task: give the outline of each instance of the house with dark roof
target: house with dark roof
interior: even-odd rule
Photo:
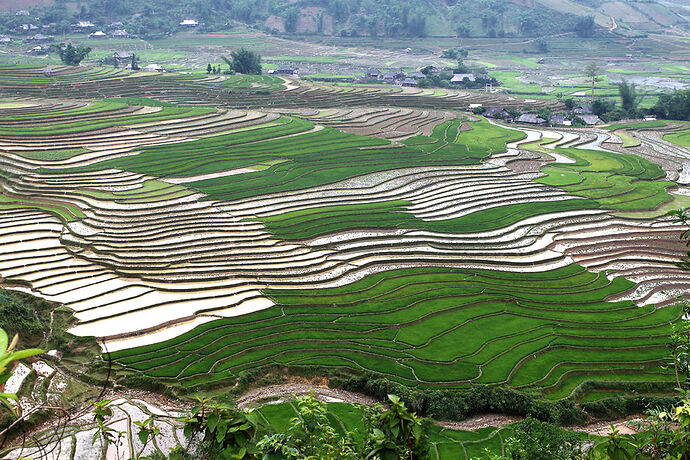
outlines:
[[[298,69],[290,65],[282,65],[273,71],[274,74],[292,75],[296,74]]]
[[[28,41],[36,43],[43,43],[48,42],[53,40],[53,38],[42,34],[37,34],[33,36],[26,39]]]
[[[102,31],[97,31],[89,34],[89,38],[92,39],[103,39],[107,38],[107,34],[106,34]]]
[[[589,114],[593,114],[591,105],[583,105],[576,108],[575,108],[573,112],[577,115]]]
[[[544,125],[547,121],[535,114],[525,113],[513,121],[518,123],[522,123],[540,125]]]
[[[371,79],[379,79],[383,76],[379,69],[372,68],[368,68],[365,74],[365,77]]]
[[[508,112],[504,109],[499,107],[487,107],[482,115],[488,118],[499,119],[503,120],[512,121],[514,117]]]
[[[418,85],[417,80],[413,78],[405,78],[402,82],[402,86],[405,87],[417,87]]]
[[[126,67],[127,65],[131,65],[132,58],[132,54],[125,52],[115,52],[108,58],[104,60],[104,63],[117,66],[115,67]]]
[[[473,74],[469,73],[465,73],[463,74],[454,74],[450,81],[453,84],[461,84],[465,82],[465,79],[470,82],[475,82],[477,77]]]
[[[393,81],[404,78],[407,74],[400,68],[394,68],[392,69],[391,69],[383,75],[383,79],[389,81]]]
[[[591,114],[582,114],[584,115],[579,115],[579,118],[583,120],[585,124],[592,126],[595,125],[602,124],[603,122],[597,115]]]
[[[560,114],[556,114],[551,116],[549,121],[552,126],[572,126],[572,122],[566,115]]]

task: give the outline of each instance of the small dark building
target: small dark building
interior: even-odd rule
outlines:
[[[592,126],[595,125],[602,124],[603,122],[597,115],[591,114],[582,114],[584,115],[579,115],[579,118],[583,120],[585,124]]]
[[[402,81],[402,86],[405,87],[417,87],[418,85],[417,80],[416,80],[413,78],[407,78]]]
[[[592,111],[592,106],[590,105],[585,105],[577,107],[573,112],[577,115],[590,114],[594,113]]]
[[[132,54],[125,52],[115,52],[108,58],[104,60],[104,63],[117,66],[115,67],[124,67],[131,64],[132,58]]]
[[[485,111],[482,115],[488,118],[499,119],[503,120],[512,121],[514,117],[508,112],[504,109],[499,107],[487,107]]]
[[[276,74],[289,75],[293,75],[297,73],[297,68],[294,67],[289,65],[282,65],[276,69],[273,73]]]
[[[561,114],[557,114],[551,116],[549,121],[552,126],[572,126],[572,123],[570,119],[568,119],[566,115]]]
[[[27,54],[35,56],[39,56],[48,54],[50,50],[50,47],[46,45],[38,45],[27,51]]]
[[[535,114],[525,113],[513,121],[520,123],[532,124],[539,125],[544,125],[547,121]]]
[[[125,30],[123,29],[120,29],[116,30],[111,34],[112,38],[129,38],[133,37]]]
[[[42,43],[49,42],[53,40],[53,38],[42,34],[37,34],[33,36],[26,39],[27,41],[37,43]]]
[[[384,80],[392,81],[400,79],[405,77],[406,73],[400,68],[393,68],[395,69],[390,69],[383,77]]]
[[[371,68],[367,70],[365,74],[366,78],[374,79],[378,79],[382,78],[382,74],[379,69]]]

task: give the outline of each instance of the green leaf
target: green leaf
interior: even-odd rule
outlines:
[[[4,330],[0,329],[0,357],[5,354],[7,349],[8,343],[9,340],[7,335]]]
[[[148,441],[150,434],[150,432],[151,431],[142,429],[138,433],[138,437],[142,444],[146,444]]]
[[[217,426],[219,421],[220,421],[220,417],[219,415],[214,413],[209,415],[207,421],[207,426],[210,432],[215,432]]]

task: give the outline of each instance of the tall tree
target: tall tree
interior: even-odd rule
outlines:
[[[638,95],[636,89],[636,85],[633,83],[628,83],[624,78],[622,82],[617,84],[620,97],[621,97],[622,108],[630,114],[632,115],[637,109],[638,106],[644,96],[642,95]]]
[[[52,45],[52,47],[58,54],[63,64],[68,65],[75,66],[85,59],[91,51],[91,48],[82,46],[74,47],[71,43],[65,46],[64,42],[56,45]]]
[[[239,50],[231,53],[234,72],[245,74],[262,74],[261,56],[251,51],[250,51],[243,48]]]
[[[592,102],[594,101],[595,85],[599,81],[599,77],[601,70],[595,62],[592,62],[587,65],[585,69],[585,74],[591,81],[591,92],[592,90],[591,96]]]
[[[583,38],[587,38],[592,37],[594,32],[595,20],[593,15],[579,17],[575,25],[575,30],[578,36]]]

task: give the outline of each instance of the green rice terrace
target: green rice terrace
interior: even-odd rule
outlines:
[[[690,274],[674,264],[688,251],[679,236],[683,228],[664,214],[690,204],[690,156],[687,123],[620,124],[602,128],[552,128],[503,124],[466,111],[470,103],[535,108],[559,105],[555,100],[526,101],[503,94],[399,88],[349,87],[294,81],[274,76],[143,74],[117,69],[74,67],[5,67],[0,67],[0,282],[3,288],[28,293],[68,308],[75,315],[70,334],[96,338],[119,376],[155,381],[187,394],[224,391],[248,376],[277,372],[331,376],[375,375],[415,391],[464,390],[484,385],[514,389],[554,401],[592,402],[606,396],[628,394],[632,384],[644,385],[638,394],[669,394],[677,379],[667,365],[670,328],[683,314],[675,299],[690,290]],[[430,435],[436,458],[474,458],[486,447],[499,451],[512,428],[484,428],[473,433],[435,426]],[[343,428],[360,424],[362,408],[334,402],[327,409]],[[261,416],[278,427],[294,416],[294,407],[285,402],[260,408]]]

